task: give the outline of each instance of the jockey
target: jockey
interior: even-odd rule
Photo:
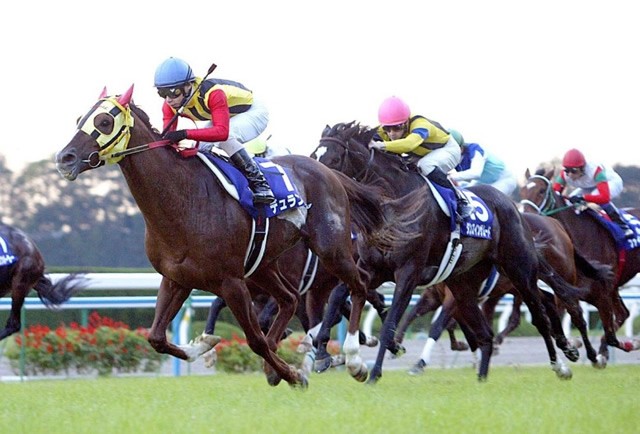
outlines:
[[[460,163],[448,174],[450,179],[462,186],[470,186],[476,184],[488,184],[509,196],[513,193],[517,186],[517,181],[514,175],[508,169],[503,161],[476,143],[466,143],[460,132],[450,129],[450,133],[461,147],[462,158]]]
[[[458,220],[468,217],[472,209],[464,195],[456,188],[448,178],[446,174],[458,164],[461,158],[460,147],[452,136],[438,123],[419,115],[411,115],[410,109],[406,103],[399,98],[393,96],[384,100],[378,111],[378,119],[380,124],[377,134],[368,147],[400,154],[409,154],[410,158],[417,160],[417,165],[421,173],[434,183],[451,190],[455,193],[458,203]]]
[[[561,192],[567,185],[576,189],[569,194],[569,199],[572,203],[587,202],[596,203],[603,209],[613,222],[617,223],[623,230],[625,237],[633,236],[633,231],[621,217],[619,211],[611,201],[615,197],[619,196],[623,188],[623,182],[620,176],[612,169],[593,162],[587,162],[582,152],[577,149],[570,149],[564,156],[562,164],[565,169],[555,178],[552,186],[554,191]]]
[[[195,76],[190,66],[181,59],[171,57],[160,63],[155,72],[154,85],[165,102],[162,107],[164,128],[170,127],[163,138],[176,143],[184,139],[200,141],[200,151],[211,151],[213,146],[219,147],[229,155],[231,161],[246,177],[252,190],[255,203],[269,204],[275,200],[273,193],[260,168],[243,147],[243,144],[261,134],[267,126],[269,116],[266,107],[254,98],[253,93],[240,83],[219,79],[208,79],[204,81]],[[184,103],[184,111],[179,114],[194,121],[207,121],[205,128],[176,130],[176,123],[169,125],[174,116]]]
[[[251,154],[255,157],[260,157],[270,159],[277,156],[290,155],[291,151],[287,148],[283,146],[279,146],[272,143],[268,142],[269,138],[263,139],[259,137],[250,141],[245,144],[245,149]]]

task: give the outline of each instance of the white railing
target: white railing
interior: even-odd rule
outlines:
[[[90,273],[86,275],[89,282],[86,291],[117,290],[157,290],[160,284],[161,276],[156,273]],[[131,308],[154,308],[156,303],[156,295],[151,296],[109,296],[73,297],[59,308],[63,309]],[[633,321],[640,313],[640,274],[624,286],[621,290],[621,295],[630,312],[630,316],[623,326],[627,337],[633,336]],[[495,310],[500,313],[499,322],[500,330],[504,327],[512,308],[512,295],[505,295]],[[192,295],[190,300],[192,308],[208,308],[216,296],[210,295]],[[370,334],[376,315],[375,309],[369,309],[363,323],[363,332]],[[25,309],[46,309],[38,297],[27,297],[25,301]],[[393,293],[393,284],[389,283],[382,286],[380,290],[384,295],[386,304],[392,303]],[[0,310],[9,310],[11,305],[11,298],[6,297],[0,299]],[[586,303],[582,303],[582,307],[585,313],[586,321],[591,313],[596,312],[594,307]],[[55,282],[67,275],[52,273],[49,277]],[[570,325],[570,320],[567,315],[562,322],[567,332]],[[419,294],[413,294],[411,301],[411,306],[415,304],[419,298]],[[523,314],[528,315],[527,307],[523,305]]]

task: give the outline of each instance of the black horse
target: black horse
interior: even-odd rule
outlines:
[[[413,291],[417,286],[446,281],[456,301],[457,321],[475,336],[466,336],[473,349],[475,345],[482,351],[478,373],[479,379],[486,379],[493,346],[493,332],[478,306],[477,291],[494,266],[514,284],[532,313],[533,322],[545,341],[553,370],[562,378],[570,377],[566,367],[557,357],[550,332],[550,327],[536,282],[539,276],[544,275],[555,282],[555,289],[575,298],[580,291],[559,278],[536,249],[531,233],[513,201],[507,196],[490,186],[479,185],[466,191],[475,210],[471,220],[477,222],[493,215],[490,239],[452,236],[452,219],[442,211],[435,194],[415,168],[396,155],[369,150],[367,146],[376,132],[353,122],[326,128],[312,157],[360,182],[385,185],[387,193],[396,192],[397,199],[386,205],[387,221],[393,221],[399,217],[408,222],[402,231],[416,235],[412,240],[385,252],[359,244],[359,266],[369,272],[369,287],[377,287],[387,281],[395,281],[396,285],[393,301],[381,331],[381,345],[375,365],[370,374],[370,384],[381,378],[384,354],[393,339],[397,324],[408,305]],[[578,353],[563,336],[556,336],[556,342],[570,360],[578,360]],[[452,252],[460,251],[460,245],[462,250],[455,266],[447,277],[446,272],[447,264],[442,260]],[[410,210],[411,218],[404,214],[407,203],[415,204]]]
[[[19,331],[21,327],[21,310],[24,304],[25,298],[33,288],[42,302],[49,308],[54,308],[64,303],[73,295],[86,287],[86,280],[82,274],[71,273],[54,284],[49,277],[45,275],[45,262],[41,253],[32,239],[21,230],[5,224],[0,224],[0,277],[0,296],[11,294],[12,301],[10,314],[4,329],[0,333],[1,340]]]

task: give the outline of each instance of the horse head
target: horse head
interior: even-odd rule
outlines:
[[[339,123],[331,127],[327,125],[322,133],[319,145],[310,156],[329,167],[355,178],[366,164],[370,157],[370,153],[368,149],[368,144],[375,134],[375,130],[369,129],[353,121],[348,123]]]
[[[532,210],[539,214],[554,207],[555,205],[555,200],[552,187],[552,183],[554,172],[553,168],[547,170],[540,168],[532,176],[528,168],[525,172],[526,183],[520,189],[520,205],[521,211]]]
[[[99,167],[107,163],[116,163],[124,156],[114,156],[117,152],[122,151],[128,147],[134,123],[134,118],[131,112],[133,85],[128,89],[124,94],[117,96],[107,96],[106,87],[101,93],[98,100],[88,112],[77,122],[77,131],[69,143],[60,151],[56,155],[56,168],[62,176],[69,180],[75,180],[80,173]]]
[[[410,170],[406,160],[396,154],[367,148],[376,134],[376,130],[359,124],[354,122],[336,124],[332,127],[328,126],[324,129],[318,146],[310,156],[325,165],[341,172],[360,182],[380,185],[395,196],[402,195],[425,183],[415,170]]]

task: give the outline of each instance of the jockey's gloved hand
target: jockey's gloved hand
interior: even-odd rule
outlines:
[[[579,203],[585,202],[585,200],[583,196],[579,195],[577,195],[569,197],[569,201],[574,204]]]
[[[178,130],[176,131],[170,131],[166,133],[163,137],[165,140],[168,140],[173,143],[177,143],[187,138],[187,131],[185,130]]]

